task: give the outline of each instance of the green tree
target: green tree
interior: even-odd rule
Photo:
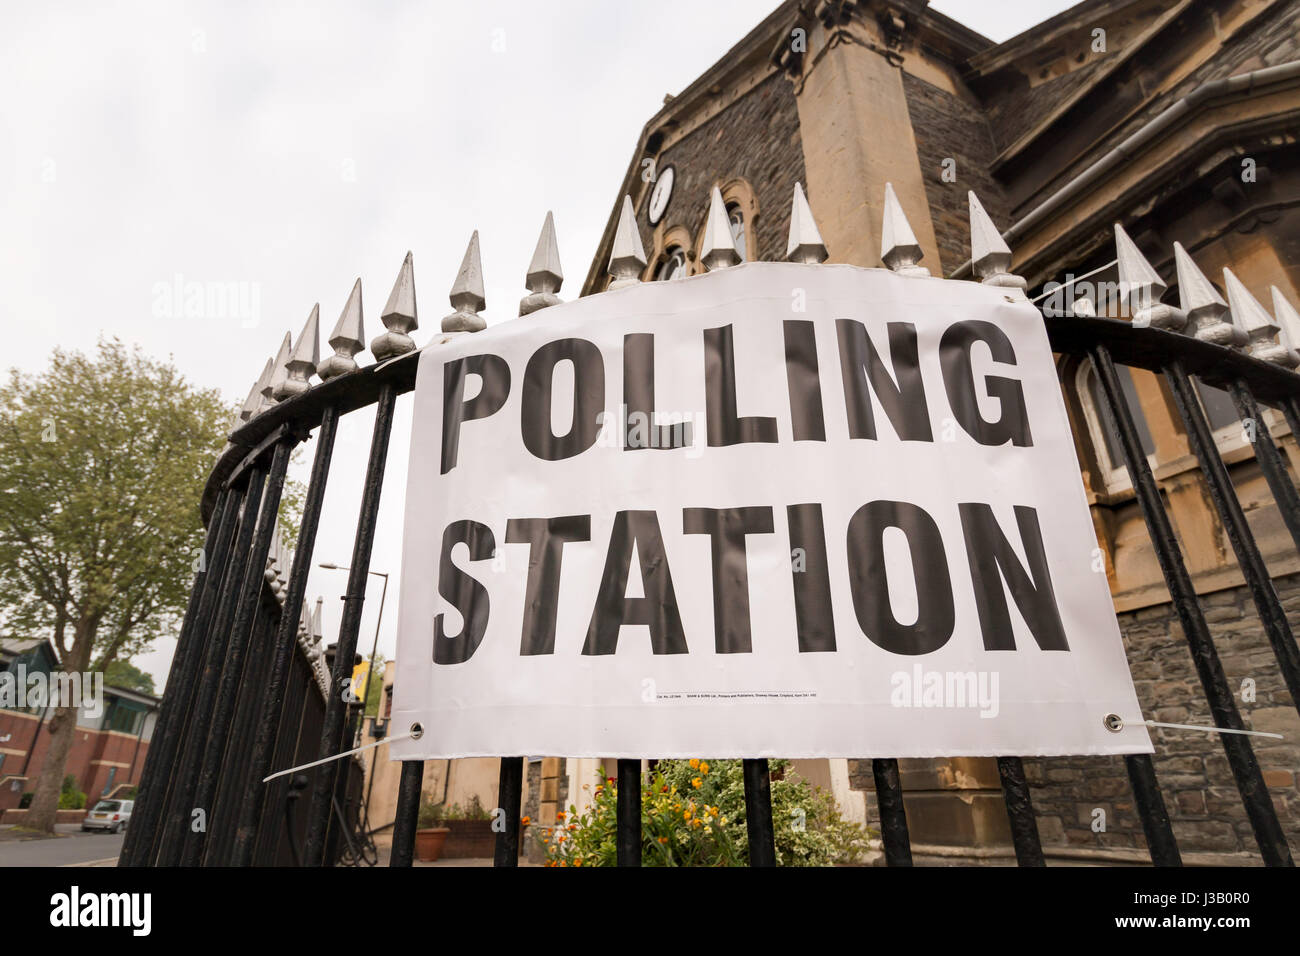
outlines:
[[[153,676],[138,668],[128,660],[120,659],[111,662],[104,668],[105,683],[109,685],[137,691],[151,695],[156,694]]]
[[[0,390],[0,608],[12,633],[28,636],[52,633],[62,671],[97,671],[145,651],[157,636],[174,631],[185,606],[204,536],[197,505],[206,479],[225,438],[231,412],[216,390],[196,388],[169,362],[157,361],[115,339],[101,340],[93,356],[56,349],[46,370],[36,376],[12,370]],[[76,723],[75,707],[60,706],[50,721],[50,747],[34,791],[27,826],[52,832],[66,762]]]

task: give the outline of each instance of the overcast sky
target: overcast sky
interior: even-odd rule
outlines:
[[[515,317],[526,268],[546,210],[554,210],[566,281],[562,297],[576,295],[642,127],[668,94],[686,87],[776,7],[775,0],[662,0],[655,4],[535,1],[504,3],[87,3],[7,5],[0,30],[0,281],[6,364],[36,371],[56,345],[90,351],[102,333],[172,358],[190,380],[240,402],[287,329],[296,336],[313,303],[321,304],[322,338],[327,336],[356,277],[363,278],[367,341],[381,329],[378,317],[405,252],[413,250],[424,343],[450,308],[446,296],[472,230],[480,230],[489,323]],[[315,560],[348,563],[372,417],[357,412],[341,428]],[[392,656],[410,399],[399,402],[372,569],[393,573],[379,649]],[[1053,0],[944,0],[931,6],[991,38],[1003,41],[1071,5]],[[344,573],[315,569],[307,593],[324,596],[326,642],[336,637]],[[232,305],[205,315],[169,293],[192,282],[237,293]],[[162,684],[175,642],[164,641],[137,661]],[[381,586],[377,579],[367,601],[360,646],[368,656],[375,633]],[[313,445],[307,443],[297,475],[305,481]]]

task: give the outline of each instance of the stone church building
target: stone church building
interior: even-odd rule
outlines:
[[[1120,222],[1171,287],[1165,301],[1176,301],[1172,242],[1179,241],[1215,282],[1227,265],[1262,303],[1274,285],[1293,303],[1300,299],[1300,4],[1281,0],[1087,0],[1003,43],[994,43],[916,0],[788,0],[645,123],[582,288],[583,295],[603,291],[622,197],[631,197],[647,258],[643,281],[664,281],[705,271],[700,259],[710,189],[719,186],[743,258],[784,260],[794,184],[802,183],[832,261],[879,268],[885,183],[892,183],[934,276],[969,278],[968,189],[975,192],[1015,253],[1011,271],[1028,279],[1029,296],[1099,269],[1090,282],[1115,281],[1113,223]],[[1300,848],[1300,724],[1165,384],[1154,375],[1135,368],[1123,383],[1225,668],[1248,728],[1284,734],[1284,739],[1252,738],[1274,804],[1292,843]],[[1144,717],[1174,723],[1213,723],[1125,469],[1097,408],[1095,378],[1086,360],[1059,358],[1060,383],[1073,426],[1080,466]],[[1025,758],[1043,849],[1054,861],[1146,862],[1145,841],[1122,758]],[[917,860],[1012,861],[1008,821],[993,759],[901,760],[908,823]],[[1258,863],[1255,842],[1217,735],[1153,729],[1156,771],[1185,862]],[[1300,563],[1226,393],[1200,385],[1202,401],[1293,628],[1300,625]],[[875,813],[870,760],[797,761],[801,774],[833,791],[846,814],[871,821]],[[544,819],[600,770],[597,762],[549,758],[531,766],[530,801]],[[1296,470],[1300,451],[1280,415],[1269,425]]]

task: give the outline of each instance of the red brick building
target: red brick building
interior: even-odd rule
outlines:
[[[88,805],[100,797],[138,782],[157,717],[159,698],[133,690],[104,685],[102,701],[81,709],[64,773],[75,777],[78,788],[86,793]],[[23,793],[34,788],[50,744],[48,724],[54,710],[47,706],[18,706],[26,701],[0,698],[0,812],[18,807]],[[0,640],[0,674],[49,674],[57,670],[55,655],[48,642]]]

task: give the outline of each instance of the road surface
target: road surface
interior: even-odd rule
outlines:
[[[56,824],[56,837],[32,838],[16,833],[11,825],[0,827],[0,867],[44,866],[115,865],[124,840],[124,835],[95,832],[82,833],[79,824]]]

